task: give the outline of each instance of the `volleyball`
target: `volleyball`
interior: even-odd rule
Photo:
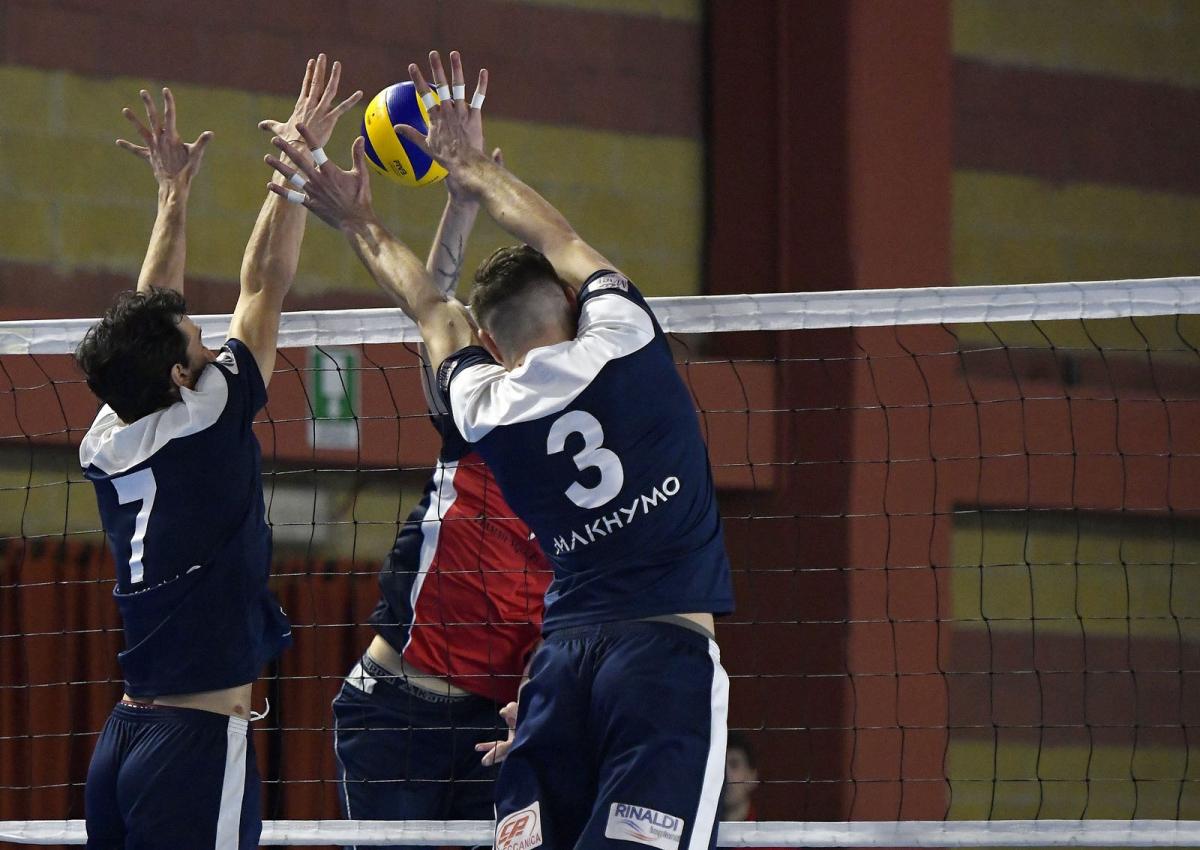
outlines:
[[[447,174],[445,169],[414,144],[400,137],[393,127],[398,124],[407,124],[423,132],[428,128],[428,114],[412,82],[401,82],[384,88],[369,103],[365,111],[361,132],[365,142],[365,152],[369,162],[375,171],[404,186],[422,186],[442,180]],[[437,92],[430,92],[436,101]]]

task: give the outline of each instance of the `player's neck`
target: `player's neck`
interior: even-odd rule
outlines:
[[[521,368],[529,354],[536,349],[558,344],[568,341],[572,338],[565,335],[561,329],[550,329],[539,336],[531,340],[523,352],[513,359],[512,369]]]

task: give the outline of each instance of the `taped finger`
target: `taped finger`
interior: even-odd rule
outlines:
[[[303,190],[308,181],[301,173],[295,171],[287,180],[298,189]]]
[[[303,205],[307,198],[306,194],[302,192],[294,190],[288,190],[285,197],[287,201],[291,203]]]

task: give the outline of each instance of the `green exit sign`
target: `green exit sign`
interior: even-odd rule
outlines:
[[[359,430],[357,418],[360,404],[360,355],[355,349],[314,348],[309,350],[307,387],[313,425],[309,430],[310,445],[318,449],[343,450],[356,450],[359,445]]]

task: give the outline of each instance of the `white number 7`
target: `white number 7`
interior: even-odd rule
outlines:
[[[147,468],[134,473],[111,479],[117,493],[120,504],[124,505],[140,501],[142,504],[136,518],[131,544],[131,552],[129,562],[131,583],[143,582],[144,570],[142,561],[144,552],[144,541],[157,490],[156,482],[151,469]]]

